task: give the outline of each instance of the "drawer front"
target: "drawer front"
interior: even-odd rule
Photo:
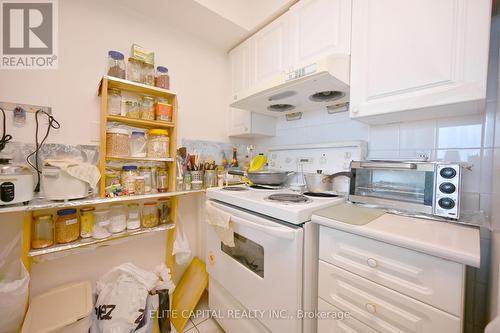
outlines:
[[[461,322],[459,318],[375,283],[320,260],[319,265],[319,297],[336,307],[351,314],[355,318],[378,331],[386,333],[432,333],[436,332],[461,333]]]
[[[453,262],[364,237],[333,229],[320,227],[320,244],[319,257],[326,262],[330,263],[382,285],[414,298],[457,316],[462,317],[462,296],[464,277],[464,266]]]
[[[379,333],[362,323],[353,317],[350,316],[342,320],[328,319],[318,319],[318,333]],[[319,298],[318,301],[318,308],[319,312],[325,312],[329,313],[342,311],[330,304]]]

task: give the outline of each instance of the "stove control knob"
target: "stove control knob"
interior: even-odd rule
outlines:
[[[453,184],[448,182],[446,182],[439,185],[439,189],[442,193],[451,194],[455,192],[456,188],[457,187]]]
[[[450,167],[446,167],[442,169],[441,169],[440,173],[441,177],[445,178],[446,179],[450,179],[455,177],[456,175],[456,170]]]
[[[450,198],[440,198],[438,202],[439,206],[444,209],[451,209],[455,207],[455,201]]]

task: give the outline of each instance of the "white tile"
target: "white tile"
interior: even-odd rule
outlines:
[[[195,326],[210,318],[210,313],[208,305],[208,293],[205,291],[196,307],[191,319]]]
[[[479,193],[474,193],[466,192],[461,194],[461,209],[462,211],[473,212],[478,211],[480,207],[480,199]]]
[[[429,160],[434,160],[435,158],[435,151],[430,149],[414,149],[410,150],[400,150],[399,153],[399,158],[408,159],[422,159],[426,158]]]
[[[213,318],[207,320],[196,326],[196,327],[200,333],[224,333],[224,331]]]
[[[399,135],[399,143],[400,149],[434,149],[435,145],[436,127],[436,120],[427,120],[425,121],[419,121],[403,123],[400,124]]]
[[[370,127],[369,142],[369,149],[376,150],[399,150],[399,124],[391,124],[389,125],[379,125]]]
[[[185,332],[193,328],[194,326],[194,324],[191,319],[189,319],[184,328],[184,332]]]
[[[486,102],[484,118],[483,141],[483,147],[489,148],[494,146],[495,128],[495,122],[497,107],[497,102],[495,101]]]
[[[488,217],[489,218],[491,218],[492,208],[492,204],[493,196],[489,193],[480,193],[480,201],[479,206],[480,210],[484,212]]]
[[[473,115],[475,116],[460,117],[437,119],[437,148],[441,149],[446,148],[477,148],[481,147],[482,139],[482,134],[483,120],[482,115]]]
[[[462,184],[464,192],[473,192],[478,193],[480,192],[481,170],[481,149],[450,149],[448,150],[437,150],[436,155],[437,160],[447,161],[452,162],[466,162],[472,165],[471,171],[465,170],[463,176],[463,180]]]
[[[493,158],[494,150],[492,149],[483,149],[482,153],[481,166],[481,176],[480,193],[492,193],[493,185],[493,162],[494,156]]]
[[[368,159],[394,159],[399,158],[399,151],[397,150],[369,150],[368,153]]]
[[[188,328],[184,329],[184,333],[199,333],[198,329],[194,326],[192,326],[188,329],[186,329]]]

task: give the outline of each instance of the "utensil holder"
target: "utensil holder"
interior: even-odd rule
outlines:
[[[203,183],[204,171],[202,170],[198,170],[196,171],[191,171],[192,181],[202,181]]]

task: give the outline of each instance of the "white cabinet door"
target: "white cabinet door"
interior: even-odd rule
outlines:
[[[231,100],[235,100],[238,98],[238,94],[242,92],[243,90],[248,89],[251,83],[251,73],[250,75],[252,57],[251,42],[246,41],[229,52],[230,65],[231,71]]]
[[[237,136],[246,134],[250,134],[251,124],[251,112],[234,108],[230,108],[229,113],[229,136]]]
[[[228,135],[234,137],[250,138],[269,137],[275,136],[276,126],[276,118],[261,114],[233,108],[230,108],[230,114]]]
[[[302,0],[290,8],[291,56],[291,67],[298,68],[307,65],[322,57],[332,54],[350,54],[351,20],[351,0]]]
[[[351,78],[351,117],[367,122],[398,121],[454,115],[458,113],[478,112],[477,101],[485,99],[491,10],[491,0],[353,0],[352,13]],[[473,103],[477,108],[444,108],[443,105],[459,103]],[[418,110],[410,112],[400,112],[406,110]],[[385,117],[372,117],[385,114]]]
[[[318,298],[318,311],[320,315],[328,318],[318,318],[317,331],[319,333],[378,333],[378,332],[362,323],[349,315],[344,316],[345,313],[326,302],[320,298]]]

